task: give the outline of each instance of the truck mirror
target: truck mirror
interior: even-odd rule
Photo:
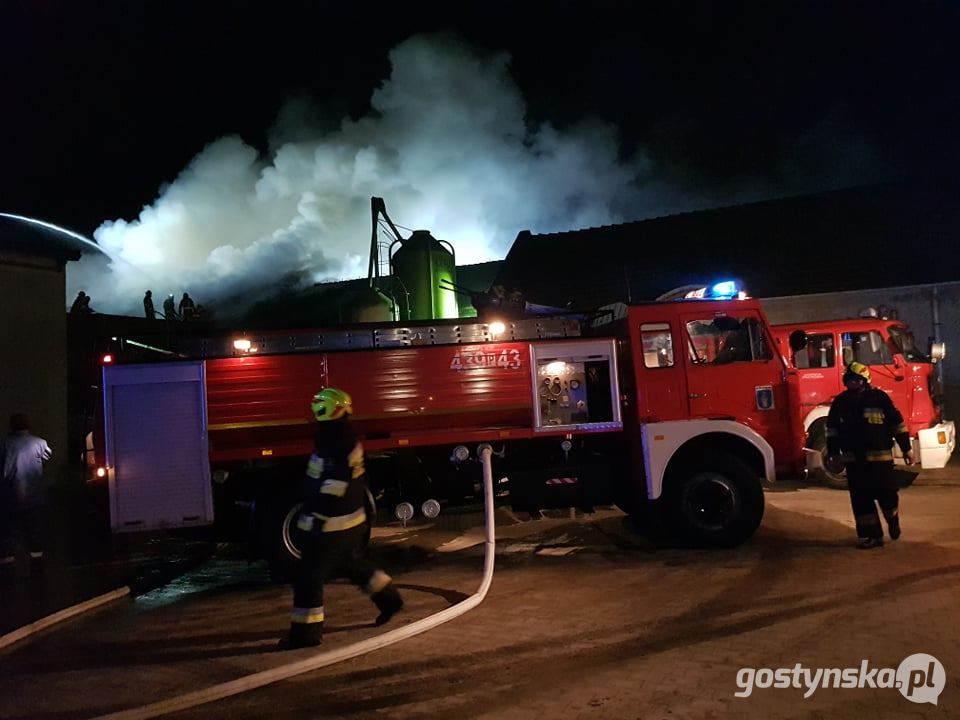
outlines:
[[[797,352],[801,351],[807,346],[808,340],[807,333],[803,330],[794,330],[789,336],[789,345],[792,351]]]

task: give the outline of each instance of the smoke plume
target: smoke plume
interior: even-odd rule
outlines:
[[[643,149],[625,158],[616,126],[594,118],[563,128],[530,119],[524,98],[509,72],[509,55],[482,52],[451,36],[414,36],[390,51],[391,74],[371,95],[369,112],[361,118],[331,122],[331,111],[302,97],[292,99],[279,111],[266,154],[230,135],[213,141],[133,220],[108,221],[94,235],[111,259],[91,255],[68,267],[70,295],[85,289],[99,312],[138,312],[144,289],[152,289],[158,310],[165,294],[189,291],[196,300],[227,315],[243,305],[292,287],[365,275],[369,250],[371,196],[382,196],[395,223],[414,229],[428,229],[437,237],[454,243],[458,265],[502,258],[520,229],[539,233],[577,229],[814,189],[829,179],[833,187],[861,179],[876,162],[871,146],[848,130],[841,112],[793,143],[797,151],[780,160],[779,177],[725,182],[725,187],[689,192],[692,159],[677,158],[656,168]]]
[[[509,56],[484,54],[445,36],[416,36],[391,51],[392,74],[371,96],[369,114],[357,120],[344,120],[332,131],[320,131],[308,119],[324,112],[297,99],[279,113],[267,158],[235,136],[222,137],[207,145],[136,219],[103,222],[94,235],[113,260],[88,256],[70,267],[71,295],[82,288],[93,297],[97,311],[136,312],[144,290],[152,288],[159,307],[163,294],[187,291],[204,305],[239,296],[251,301],[283,285],[364,276],[366,269],[370,232],[369,197],[382,196],[394,221],[410,228],[425,228],[455,245],[458,264],[502,258],[519,229],[546,232],[617,222],[635,217],[641,183],[650,172],[643,157],[620,158],[617,129],[594,119],[563,131],[548,124],[532,125],[523,98],[508,70]]]

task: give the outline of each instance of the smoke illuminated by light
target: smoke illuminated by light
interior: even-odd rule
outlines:
[[[652,169],[643,156],[622,157],[616,128],[593,118],[570,128],[530,124],[525,100],[509,72],[509,56],[480,53],[447,36],[417,36],[404,41],[390,53],[392,73],[371,95],[371,113],[358,119],[343,119],[335,131],[322,132],[311,118],[325,110],[293,102],[280,112],[267,158],[236,136],[223,137],[207,145],[136,219],[105,221],[95,232],[96,241],[113,257],[134,265],[156,279],[151,288],[156,296],[187,291],[204,306],[229,299],[241,303],[292,285],[365,275],[370,233],[370,196],[384,197],[392,219],[406,227],[426,229],[455,245],[458,264],[502,258],[519,231],[552,232],[618,222],[653,214],[659,190],[651,180]],[[86,291],[100,311],[138,313],[145,286],[144,278],[116,261],[87,257],[68,268],[69,292]]]

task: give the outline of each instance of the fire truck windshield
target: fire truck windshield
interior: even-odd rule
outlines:
[[[929,356],[917,348],[915,340],[914,334],[902,327],[892,326],[889,329],[892,340],[897,348],[908,362],[912,362],[929,363],[931,360]]]

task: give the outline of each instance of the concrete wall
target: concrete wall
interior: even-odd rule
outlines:
[[[7,434],[9,417],[12,412],[25,412],[30,418],[33,432],[47,440],[55,454],[48,466],[46,476],[48,485],[61,485],[67,481],[67,351],[65,297],[65,274],[58,262],[50,258],[0,256],[0,337],[2,344],[0,355],[0,433]]]
[[[942,368],[945,393],[945,416],[951,419],[960,419],[960,282],[936,285],[903,287],[785,297],[766,298],[762,301],[771,323],[776,324],[855,317],[865,308],[883,305],[896,310],[899,318],[909,324],[921,349],[928,347],[928,337],[937,335],[933,320],[934,292],[937,288],[940,325],[939,339],[947,343],[947,355]]]

